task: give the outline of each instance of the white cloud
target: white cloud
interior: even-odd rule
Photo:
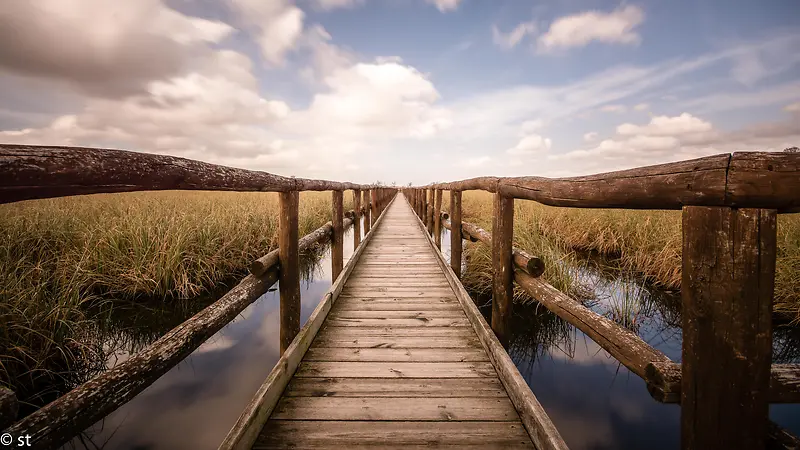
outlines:
[[[540,119],[536,119],[534,120],[530,120],[523,122],[520,126],[520,135],[523,136],[530,134],[539,130],[544,127],[544,121]]]
[[[470,167],[479,167],[483,166],[492,161],[492,158],[484,155],[485,156],[480,156],[466,159],[462,164],[463,166]]]
[[[437,9],[441,12],[453,11],[457,9],[463,0],[426,0],[426,2],[433,5],[437,7]]]
[[[649,104],[645,103],[640,103],[636,105],[635,105],[633,109],[637,111],[644,111],[648,109],[649,108]]]
[[[697,133],[707,132],[712,130],[712,124],[688,113],[682,113],[681,115],[673,117],[665,116],[657,116],[652,118],[648,125],[639,126],[629,123],[622,124],[617,127],[617,133],[624,136],[639,135],[661,136],[682,135]]]
[[[314,25],[306,30],[302,39],[303,47],[309,50],[311,58],[310,66],[305,68],[305,73],[309,74],[311,79],[321,81],[334,73],[338,70],[352,66],[357,60],[356,56],[351,52],[335,45],[331,43],[332,38],[328,32],[320,25]]]
[[[283,65],[286,53],[295,48],[302,34],[305,15],[302,10],[288,0],[228,0],[233,8],[237,11],[242,21],[246,23],[254,32],[254,39],[259,46],[263,57],[268,63],[276,65]]]
[[[516,146],[511,148],[506,151],[509,155],[520,156],[527,156],[543,152],[548,150],[551,148],[552,142],[549,138],[545,138],[539,135],[533,134],[524,137],[518,142]]]
[[[612,104],[610,105],[602,106],[601,111],[606,112],[617,113],[621,113],[627,111],[627,107],[625,105],[617,104]]]
[[[502,32],[494,24],[492,27],[493,42],[500,47],[506,49],[510,49],[514,47],[522,41],[526,35],[535,33],[537,28],[535,22],[524,22],[517,25],[514,29],[507,33]]]
[[[783,110],[789,112],[800,112],[800,102],[795,102],[784,107]]]
[[[21,74],[58,80],[95,95],[118,96],[138,92],[151,80],[179,74],[182,68],[203,49],[202,45],[208,42],[217,43],[234,31],[230,26],[221,22],[186,16],[167,7],[159,0],[144,0],[132,2],[110,2],[103,0],[30,0],[4,2],[0,20],[0,71],[5,70]]]
[[[641,39],[638,33],[634,31],[644,20],[645,14],[640,7],[633,5],[629,5],[619,8],[609,13],[598,11],[590,11],[557,19],[550,26],[549,30],[538,38],[538,47],[540,51],[546,52],[561,48],[583,47],[593,41],[608,43],[634,45],[639,43]]]
[[[592,142],[596,140],[598,136],[599,136],[597,132],[588,132],[583,135],[583,140],[587,142]]]

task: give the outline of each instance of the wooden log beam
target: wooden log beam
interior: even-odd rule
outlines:
[[[647,383],[650,392],[654,399],[666,403],[679,403],[681,398],[682,369],[680,363],[666,362],[653,362],[647,365],[644,378]],[[800,403],[800,364],[772,364],[770,371],[769,388],[767,397],[769,403]]]
[[[86,194],[180,189],[187,190],[262,191],[288,192],[294,190],[343,190],[363,187],[358,184],[285,177],[268,173],[216,165],[177,157],[119,150],[76,147],[37,146],[0,144],[0,203]]]
[[[514,264],[529,274],[534,277],[539,277],[544,273],[545,267],[543,260],[524,251],[513,246],[512,251]],[[473,242],[482,242],[492,247],[492,234],[472,223],[462,222],[462,231],[464,238],[469,239]],[[446,228],[452,230],[452,226],[451,221],[448,221],[446,217],[442,217],[442,222]]]
[[[681,430],[682,448],[737,448],[758,450],[764,448],[769,414],[768,398],[772,349],[772,307],[776,254],[776,210],[690,206],[683,209],[682,232],[683,236],[681,293],[682,297],[682,343]]]
[[[450,265],[457,279],[461,277],[462,254],[462,237],[460,231],[452,232],[453,229],[457,230],[461,230],[462,226],[462,203],[461,205],[462,196],[461,191],[455,190],[450,190],[450,210],[451,218],[449,223],[452,223],[451,232],[451,252]]]
[[[332,215],[333,231],[331,253],[332,275],[332,280],[336,280],[342,271],[344,265],[343,258],[343,239],[344,235],[343,218],[343,191],[332,191]]]
[[[299,192],[294,191],[280,194],[279,239],[280,280],[279,284],[280,296],[280,349],[281,355],[286,350],[300,329],[301,300],[300,281],[298,236]]]
[[[426,190],[427,194],[427,200],[426,205],[427,205],[425,221],[428,234],[432,236],[434,227],[434,211],[437,211],[434,209],[435,195],[435,190],[432,188]]]
[[[499,193],[494,193],[492,259],[493,272],[492,277],[492,303],[491,320],[492,328],[502,345],[507,349],[510,343],[511,325],[513,310],[513,289],[514,267],[512,250],[513,232],[514,200]]]
[[[362,214],[361,209],[361,191],[357,189],[353,190],[354,212],[355,210],[354,220],[354,249],[357,249],[360,244],[361,240],[361,218]]]
[[[767,432],[768,436],[766,447],[769,450],[795,450],[800,449],[800,439],[773,422],[769,420]]]
[[[464,190],[477,189],[501,193],[515,198],[533,200],[547,205],[592,208],[661,209],[680,209],[684,206],[727,206],[741,208],[770,208],[782,213],[800,211],[800,154],[769,152],[739,152],[731,154],[723,154],[696,159],[581,177],[563,178],[523,177],[499,178],[485,177],[447,183],[429,185],[436,188]]]
[[[18,415],[19,407],[18,401],[14,392],[8,388],[0,386],[0,430],[3,430],[10,425],[15,422]]]
[[[442,213],[441,214],[442,202],[442,197],[443,193],[441,189],[437,189],[435,192],[434,213],[434,240],[437,248],[441,249]]]

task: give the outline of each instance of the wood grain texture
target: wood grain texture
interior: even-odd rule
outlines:
[[[504,347],[508,348],[511,331],[511,322],[513,311],[513,287],[514,267],[512,251],[513,233],[514,199],[495,192],[494,197],[493,222],[492,260],[492,302],[491,319],[492,329]]]
[[[767,432],[769,409],[768,398],[772,352],[771,318],[776,254],[776,214],[775,210],[741,209],[691,206],[683,209],[682,318],[683,337],[681,403],[681,438],[683,448],[733,448],[764,449]]]
[[[313,422],[277,420],[270,423],[253,449],[284,449],[303,448],[312,449],[335,448],[428,449],[432,448],[475,449],[531,450],[533,447],[523,427],[517,422],[432,422],[407,421],[397,422],[373,421],[317,421]]]
[[[435,189],[435,198],[433,214],[434,218],[434,238],[437,248],[441,249],[442,215],[441,216],[442,201],[442,197],[443,193],[441,189]]]
[[[457,279],[461,277],[462,253],[462,238],[461,233],[451,233],[451,241],[450,246],[451,250],[450,265]],[[450,222],[455,230],[460,230],[462,222],[462,211],[461,202],[462,196],[461,191],[455,190],[450,190]]]
[[[5,387],[0,386],[0,430],[4,430],[8,426],[15,422],[19,411],[19,405],[15,393],[11,390]]]
[[[283,354],[299,331],[300,327],[301,302],[299,260],[299,239],[298,226],[299,204],[299,192],[293,191],[279,194],[279,227],[278,236],[280,271],[279,289],[280,293],[280,353]]]
[[[332,222],[333,226],[331,252],[332,275],[332,279],[336,280],[342,271],[343,267],[343,238],[344,234],[343,217],[343,191],[332,191]]]
[[[295,397],[384,397],[390,398],[401,397],[407,398],[420,397],[489,397],[506,398],[507,394],[497,378],[298,378],[291,381],[285,392],[284,396]]]
[[[362,215],[361,208],[361,201],[362,195],[360,189],[353,189],[354,217],[354,229],[353,233],[354,239],[354,249],[358,248],[361,242],[361,219]]]

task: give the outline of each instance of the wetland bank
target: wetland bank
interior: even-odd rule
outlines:
[[[16,293],[4,305],[4,317],[16,319],[4,331],[5,340],[14,335],[17,343],[4,342],[4,383],[27,395],[27,411],[126,358],[213,301],[245,273],[248,263],[275,247],[277,199],[271,194],[167,192],[103,195],[28,202],[3,207],[4,234],[4,293]],[[546,260],[546,280],[594,310],[630,329],[675,361],[681,360],[680,305],[673,261],[680,263],[680,224],[668,212],[582,211],[550,208],[519,200],[515,216],[515,245]],[[518,291],[509,354],[572,448],[676,448],[679,435],[679,407],[652,401],[641,379],[631,374],[583,334]],[[214,449],[277,358],[277,293],[274,288],[136,398],[68,443],[67,448],[173,448],[176,443]],[[779,282],[789,312],[797,273],[797,216],[780,216]],[[476,242],[465,246],[464,284],[485,313],[491,276],[488,248]],[[306,262],[302,298],[303,322],[331,283],[329,251],[323,247]],[[330,215],[330,193],[301,194],[301,236],[326,222]],[[491,229],[491,196],[470,191],[464,195],[464,220]],[[793,326],[775,329],[774,361],[799,361],[800,338]],[[790,405],[773,405],[771,418],[794,433],[800,432],[797,409]],[[24,355],[53,355],[25,370],[14,351]],[[50,339],[25,343],[21,338],[47,333]],[[345,238],[345,259],[352,251],[352,234]],[[186,442],[186,428],[203,430]],[[11,282],[20,273],[36,277]],[[447,256],[449,236],[441,239]],[[646,251],[633,252],[641,244]]]

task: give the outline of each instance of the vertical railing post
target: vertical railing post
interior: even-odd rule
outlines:
[[[494,193],[494,210],[492,240],[493,290],[491,320],[492,328],[499,341],[507,350],[509,343],[513,303],[513,258],[512,251],[513,229],[514,201],[513,197],[506,197],[498,193]]]
[[[332,282],[337,279],[343,268],[343,191],[337,190],[332,192],[332,217],[333,231],[331,255],[332,273]]]
[[[441,219],[442,197],[442,190],[437,188],[435,192],[434,213],[434,231],[435,243],[438,248],[441,249]]]
[[[368,233],[371,228],[371,222],[370,217],[371,219],[370,208],[370,195],[371,189],[363,190],[363,199],[362,203],[365,210],[364,215],[364,234]]]
[[[354,214],[353,222],[354,248],[354,252],[360,244],[361,240],[361,190],[356,188],[353,192]]]
[[[427,213],[428,209],[427,200],[427,189],[421,189],[420,193],[421,195],[421,211],[420,218],[423,224],[427,227]]]
[[[434,199],[435,193],[433,188],[429,188],[427,191],[427,200],[426,223],[426,227],[429,235],[433,236],[433,225],[434,203]]]
[[[300,291],[299,248],[298,216],[299,210],[299,191],[294,191],[279,193],[279,230],[278,237],[280,269],[279,274],[280,309],[280,350],[281,356],[289,346],[300,329],[301,298]]]
[[[682,297],[682,334],[681,439],[683,449],[725,448],[730,449],[764,449],[769,415],[768,393],[772,353],[772,307],[776,254],[776,210],[688,206],[683,208],[682,232],[683,236],[681,293]]]
[[[462,248],[462,234],[461,230],[462,222],[461,191],[450,190],[450,211],[451,233],[451,267],[456,276],[460,278],[461,276]]]
[[[373,227],[379,216],[378,207],[378,189],[371,189],[371,219]]]

